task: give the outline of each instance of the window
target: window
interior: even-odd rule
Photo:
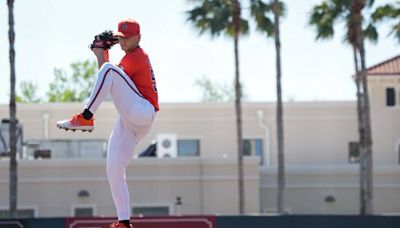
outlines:
[[[59,159],[59,158],[63,159],[65,158],[72,157],[71,152],[75,150],[71,150],[71,146],[68,140],[53,140],[49,141],[43,141],[41,145],[41,148],[43,148],[51,150],[51,157],[54,158]]]
[[[395,106],[396,102],[395,95],[395,88],[386,88],[386,106],[392,107],[390,106]]]
[[[106,141],[102,140],[81,140],[80,142],[79,140],[80,152],[80,157],[83,158],[101,158],[106,157],[107,143]]]
[[[107,140],[93,139],[53,139],[49,140],[27,140],[25,149],[23,152],[23,159],[63,159],[86,158],[90,159],[95,158],[95,159],[102,158],[106,157],[107,144]],[[1,150],[1,137],[0,139],[0,152]]]
[[[143,216],[150,215],[158,215],[156,216],[165,215],[169,215],[169,212],[170,210],[168,206],[144,206],[142,207],[133,207],[132,210],[132,214],[135,215],[145,215]]]
[[[94,216],[94,208],[92,207],[75,207],[74,210],[74,216],[77,217],[90,217]]]
[[[20,218],[34,218],[35,216],[35,210],[33,209],[18,209],[17,213],[17,217]],[[9,210],[5,209],[1,209],[0,212],[0,218],[4,218],[5,219],[9,218]]]
[[[348,158],[350,163],[358,163],[359,161],[359,142],[350,142],[349,145],[349,156]]]
[[[184,157],[199,156],[200,154],[200,140],[194,139],[178,139],[177,142],[178,146],[177,151],[179,157]]]
[[[243,144],[244,149],[243,154],[244,152],[244,156],[256,156],[260,157],[261,164],[263,164],[263,143],[262,139],[244,139]]]

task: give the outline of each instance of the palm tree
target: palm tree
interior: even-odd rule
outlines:
[[[196,29],[198,29],[201,35],[208,31],[212,37],[219,36],[222,32],[233,38],[234,43],[235,67],[235,102],[236,126],[238,153],[238,173],[239,213],[243,215],[245,211],[244,204],[245,206],[244,197],[244,181],[243,158],[243,147],[242,124],[241,95],[242,96],[240,80],[239,65],[239,52],[238,47],[240,34],[246,34],[248,31],[248,22],[241,17],[241,3],[237,0],[205,0],[201,1],[190,1],[196,3],[195,7],[191,10],[187,12],[188,17],[187,20],[192,23]]]
[[[361,112],[363,124],[363,137],[360,136],[360,196],[361,203],[360,208],[360,214],[364,215],[367,214],[373,214],[373,182],[372,143],[370,120],[370,114],[369,97],[367,81],[367,73],[365,59],[364,36],[362,29],[363,18],[362,11],[364,9],[366,2],[365,0],[354,0],[352,3],[352,9],[354,16],[357,40],[357,47],[360,56],[361,70],[361,80],[363,93],[362,107],[362,112]],[[373,0],[369,0],[370,6],[373,4]]]
[[[383,6],[377,8],[373,14],[372,15],[373,21],[377,22],[381,21],[385,19],[390,19],[395,20],[395,22],[392,26],[392,28],[390,34],[394,35],[395,37],[398,41],[400,44],[400,1],[397,1],[396,4],[387,4]]]
[[[9,104],[10,116],[10,172],[9,205],[10,217],[13,218],[17,217],[17,172],[16,149],[16,143],[17,139],[16,134],[16,108],[15,85],[15,57],[14,42],[15,38],[14,27],[14,17],[13,12],[14,0],[7,0],[8,9],[9,13],[9,41],[10,47],[9,51],[10,65],[10,102]]]
[[[251,0],[251,14],[255,20],[257,28],[261,32],[266,34],[267,37],[272,37],[275,39],[276,57],[276,69],[277,107],[277,131],[278,153],[278,176],[277,205],[277,209],[278,213],[283,213],[284,209],[284,195],[285,183],[284,148],[284,136],[283,113],[282,97],[281,74],[281,58],[280,27],[280,17],[284,14],[285,8],[284,3],[277,0],[272,0],[266,4],[261,0]]]
[[[317,29],[317,39],[323,39],[332,38],[334,34],[334,25],[340,19],[344,19],[346,23],[347,32],[345,40],[352,46],[356,74],[357,102],[358,124],[360,147],[359,145],[360,157],[360,214],[364,215],[373,213],[373,203],[372,199],[373,195],[372,164],[372,142],[370,120],[370,112],[365,59],[364,38],[377,41],[378,35],[373,23],[369,23],[363,30],[362,26],[365,19],[362,14],[362,10],[366,7],[371,8],[375,0],[325,0],[320,4],[313,7],[309,23]]]

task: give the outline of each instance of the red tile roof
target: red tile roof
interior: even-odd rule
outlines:
[[[374,76],[377,75],[399,75],[400,77],[400,55],[399,55],[382,62],[370,67],[367,69],[368,75]]]

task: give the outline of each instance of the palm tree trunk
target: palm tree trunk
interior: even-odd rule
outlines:
[[[8,7],[9,13],[9,38],[10,48],[9,52],[10,66],[10,101],[9,105],[10,115],[10,151],[10,173],[9,180],[10,178],[9,195],[9,205],[10,217],[13,218],[17,217],[17,172],[16,149],[16,112],[15,89],[15,57],[14,42],[15,38],[14,27],[14,19],[13,10],[14,0],[7,0]]]
[[[360,56],[361,64],[361,68],[362,94],[363,99],[362,106],[362,111],[363,129],[362,136],[360,136],[362,139],[360,146],[360,200],[361,198],[360,213],[362,215],[369,215],[373,214],[373,180],[372,145],[372,140],[370,120],[370,114],[369,99],[367,79],[367,73],[366,69],[365,58],[364,39],[362,29],[362,22],[363,20],[361,12],[365,5],[365,0],[353,0],[353,12],[355,13],[357,22],[357,44]]]
[[[236,122],[237,131],[238,159],[238,179],[239,209],[239,214],[244,214],[245,210],[244,189],[244,180],[243,157],[243,148],[242,125],[241,100],[241,90],[239,68],[239,56],[238,45],[239,39],[240,17],[240,8],[239,1],[235,0],[233,7],[233,15],[234,37],[234,44],[235,66],[235,92],[236,96],[235,100]]]
[[[361,146],[361,150],[362,154],[360,162],[362,177],[364,179],[362,196],[362,200],[365,206],[362,208],[361,213],[363,215],[369,215],[373,214],[373,169],[372,146],[372,140],[370,115],[369,98],[367,80],[367,75],[365,63],[365,56],[363,40],[362,39],[360,46],[361,69],[361,73],[363,92],[363,108],[364,142]]]
[[[363,107],[363,97],[362,97],[360,85],[361,85],[361,77],[359,65],[359,62],[357,54],[357,50],[356,46],[353,46],[353,53],[355,69],[355,77],[356,75],[355,83],[356,87],[357,105],[358,128],[359,134],[359,143],[358,150],[360,154],[360,145],[364,140],[364,133],[363,135],[364,130],[363,117],[362,113]],[[360,186],[363,186],[362,182],[364,181],[360,177]]]
[[[368,191],[367,186],[366,166],[365,159],[365,153],[366,155],[365,148],[365,133],[365,122],[363,112],[364,112],[364,108],[363,95],[361,91],[362,82],[360,68],[360,62],[357,56],[357,48],[353,47],[356,76],[355,82],[357,91],[357,111],[358,119],[359,141],[359,145],[358,147],[359,151],[360,173],[360,179],[359,177],[360,185],[360,214],[364,215],[366,214],[367,200],[366,196]]]
[[[353,47],[354,58],[356,75],[356,79],[355,81],[357,93],[357,109],[358,121],[359,141],[359,145],[358,147],[359,151],[360,173],[360,179],[359,177],[360,185],[360,214],[366,214],[366,207],[367,203],[366,198],[367,189],[366,185],[367,181],[367,177],[365,176],[366,172],[365,159],[365,146],[361,146],[365,144],[365,126],[364,113],[363,115],[364,109],[363,94],[362,94],[360,86],[362,87],[362,82],[360,68],[360,62],[357,56],[357,48]]]
[[[284,149],[284,138],[283,115],[282,95],[281,88],[281,45],[280,41],[279,18],[279,11],[280,13],[279,4],[279,0],[274,0],[274,29],[275,37],[276,57],[277,85],[277,130],[278,152],[278,180],[277,203],[277,209],[278,213],[284,213],[284,196],[285,182]]]
[[[356,88],[357,102],[358,118],[359,128],[359,132],[361,132],[360,128],[362,125],[360,119],[361,121],[361,114],[362,100],[360,87],[361,77],[359,67],[359,61],[357,55],[357,48],[353,46],[353,54],[355,69],[355,75],[356,77],[355,82]]]

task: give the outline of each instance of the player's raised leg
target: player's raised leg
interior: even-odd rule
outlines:
[[[101,67],[98,73],[98,76],[91,94],[83,112],[81,113],[75,114],[72,118],[56,122],[58,127],[62,129],[76,131],[74,130],[90,131],[94,130],[94,126],[93,115],[101,103],[109,93],[112,87],[113,83],[113,77],[116,70],[120,71],[119,68],[110,63],[104,63]]]

